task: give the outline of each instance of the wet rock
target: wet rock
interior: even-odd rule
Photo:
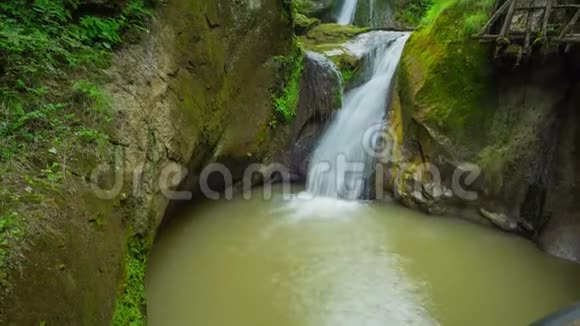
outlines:
[[[464,22],[464,18],[482,14],[484,7],[478,8],[456,1],[438,15],[430,27],[417,30],[408,41],[399,70],[399,76],[392,97],[388,123],[394,136],[394,150],[389,155],[393,169],[424,163],[433,164],[439,169],[443,185],[450,189],[457,171],[463,170],[462,165],[475,166],[479,172],[469,184],[464,184],[467,172],[460,179],[464,188],[476,195],[473,199],[460,196],[446,202],[450,205],[475,209],[481,207],[492,208],[479,214],[499,228],[519,234],[538,242],[542,248],[555,255],[580,262],[580,226],[579,183],[580,156],[576,149],[580,144],[578,104],[580,100],[577,76],[580,66],[579,54],[574,50],[568,55],[531,56],[529,61],[516,67],[513,59],[491,60],[487,46],[470,41],[456,24]],[[428,180],[418,180],[425,185],[424,197],[439,196],[439,191],[432,191],[427,184]],[[391,179],[387,181],[393,189],[405,184]]]
[[[330,60],[319,54],[311,52],[307,52],[304,59],[304,69],[301,82],[300,95],[295,119],[293,123],[290,138],[292,142],[291,159],[290,168],[304,178],[307,176],[309,159],[322,132],[328,120],[332,115],[334,111],[340,108],[341,104],[341,77],[336,67]]]
[[[489,220],[492,224],[501,229],[508,232],[515,232],[519,230],[518,224],[515,220],[510,218],[504,214],[491,212],[482,208],[479,211],[482,216]]]
[[[320,17],[329,16],[330,12],[332,9],[334,4],[334,0],[310,0],[310,6],[303,8],[302,13],[308,16],[315,17]]]
[[[309,31],[316,26],[320,24],[320,20],[316,18],[311,18],[301,14],[297,14],[294,19],[295,24],[294,28],[297,35],[301,35],[305,34]]]

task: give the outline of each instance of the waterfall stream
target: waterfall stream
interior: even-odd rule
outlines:
[[[342,109],[336,115],[320,141],[311,159],[307,181],[307,191],[314,195],[355,200],[363,197],[369,185],[369,181],[374,171],[374,162],[371,145],[374,144],[374,139],[382,130],[390,86],[408,36],[408,33],[390,32],[374,32],[364,35],[353,43],[353,52],[364,50],[367,54],[368,75],[366,83],[347,92],[344,97]]]
[[[357,6],[358,2],[358,0],[344,0],[343,5],[337,19],[337,23],[341,25],[348,25],[353,23]]]

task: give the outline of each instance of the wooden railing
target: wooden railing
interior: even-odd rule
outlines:
[[[510,44],[515,44],[521,47],[521,53],[528,54],[531,50],[532,45],[540,44],[561,43],[566,44],[568,49],[572,43],[580,43],[580,34],[575,32],[575,27],[580,17],[580,3],[560,3],[555,0],[504,0],[497,0],[493,14],[480,31],[474,37],[484,42],[496,42],[500,48]],[[526,17],[524,31],[514,29],[514,15],[523,13]],[[542,17],[534,23],[533,15],[541,15]],[[554,14],[559,11],[564,11],[560,16]],[[580,0],[573,0],[579,2]]]

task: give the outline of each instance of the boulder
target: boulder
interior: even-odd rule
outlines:
[[[320,20],[316,18],[311,18],[299,13],[295,15],[294,20],[295,25],[294,28],[297,35],[303,35],[307,33],[309,31],[316,26],[320,24]]]
[[[309,159],[314,150],[318,140],[325,127],[327,122],[332,116],[335,110],[339,109],[341,105],[342,86],[340,74],[335,66],[330,60],[319,54],[312,52],[307,52],[304,61],[304,69],[301,82],[300,95],[297,111],[290,135],[291,148],[290,155],[290,168],[303,179],[307,177]]]
[[[550,253],[580,262],[580,216],[577,203],[576,173],[578,158],[573,149],[579,146],[577,124],[579,118],[576,112],[580,98],[575,95],[578,84],[573,76],[579,69],[577,54],[573,53],[566,59],[552,55],[544,57],[534,56],[527,63],[517,66],[513,60],[492,60],[490,48],[472,40],[470,35],[486,21],[479,18],[489,11],[491,3],[481,2],[466,4],[460,1],[451,1],[445,8],[433,13],[433,21],[413,33],[408,42],[402,58],[391,102],[388,125],[395,140],[393,150],[385,159],[393,170],[431,164],[437,167],[444,187],[453,191],[454,196],[437,203],[451,206],[469,208],[490,207],[505,215],[485,214],[486,219],[504,229],[521,234],[539,242]],[[390,178],[387,183],[393,192],[406,192],[401,187],[407,183]],[[464,166],[473,166],[474,178],[465,183]],[[428,177],[417,180],[425,185],[432,181]],[[463,190],[471,192],[473,196],[461,196]],[[403,179],[414,175],[413,171],[402,175]],[[458,186],[453,178],[462,174]]]

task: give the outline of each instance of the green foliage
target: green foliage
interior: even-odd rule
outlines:
[[[103,91],[100,86],[86,80],[77,80],[72,87],[72,92],[74,99],[74,103],[78,104],[81,108],[106,115],[110,114],[109,108],[111,103],[108,94]]]
[[[83,39],[91,43],[100,45],[109,50],[113,46],[118,45],[122,40],[120,33],[120,31],[123,21],[122,19],[105,18],[92,16],[81,17],[79,25],[81,28],[83,35]]]
[[[15,241],[19,241],[23,234],[20,225],[19,215],[15,212],[8,211],[6,212],[0,212],[0,286],[6,286],[6,269],[8,261],[9,250],[11,246]]]
[[[353,78],[355,73],[353,69],[345,68],[347,69],[342,69],[341,72],[342,82],[345,87],[348,83]]]
[[[429,9],[433,4],[434,0],[410,0],[405,6],[400,14],[398,18],[404,22],[410,24],[415,25],[419,24]]]
[[[421,25],[426,26],[434,26],[434,21],[441,16],[445,9],[452,7],[459,8],[459,7],[464,8],[462,15],[464,19],[453,22],[456,25],[462,25],[460,30],[467,32],[472,27],[476,27],[475,23],[481,23],[482,26],[485,22],[481,22],[481,16],[489,17],[490,13],[490,9],[496,0],[437,0],[439,1],[434,1],[424,17],[421,21]],[[464,25],[471,25],[469,29]]]
[[[485,12],[478,12],[465,18],[464,23],[464,30],[465,34],[470,35],[477,33],[483,26],[487,21],[489,19],[489,15]]]
[[[63,177],[63,173],[59,163],[55,162],[52,163],[52,164],[41,170],[41,171],[43,175],[48,181],[53,182],[58,182]]]
[[[297,13],[305,14],[311,11],[313,7],[313,4],[311,0],[292,0],[292,4],[293,10]]]
[[[316,18],[310,18],[300,13],[299,13],[295,15],[294,23],[295,25],[295,30],[298,35],[301,35],[307,32],[319,24],[320,24],[320,20]]]
[[[130,240],[126,257],[125,272],[125,280],[122,292],[116,302],[115,311],[113,318],[113,326],[124,326],[129,325],[133,326],[144,325],[144,317],[143,313],[146,302],[144,283],[147,252],[147,248],[142,239],[134,238]]]
[[[107,67],[113,49],[124,41],[124,36],[136,30],[144,31],[146,22],[152,13],[143,0],[130,0],[121,11],[108,17],[89,14],[79,10],[79,0],[12,0],[0,3],[0,162],[14,159],[24,152],[33,153],[40,148],[47,146],[56,140],[70,138],[66,134],[75,132],[89,142],[94,140],[96,135],[87,134],[86,130],[100,129],[111,121],[108,98],[99,86],[85,79],[74,81],[77,77],[85,75],[98,76],[101,68]],[[65,81],[70,79],[74,82],[71,88]],[[30,145],[35,149],[25,151]]]
[[[86,143],[94,143],[107,139],[107,136],[97,130],[93,129],[82,128],[74,134],[82,141]]]
[[[106,139],[106,134],[113,117],[109,98],[97,81],[104,76],[103,69],[108,67],[112,52],[123,43],[134,39],[133,31],[143,31],[151,14],[144,0],[129,0],[115,12],[93,14],[77,0],[0,0],[0,176],[2,184],[0,188],[0,288],[6,286],[7,273],[14,268],[12,257],[19,257],[19,238],[28,238],[24,234],[27,229],[23,216],[30,218],[32,207],[42,201],[44,210],[55,198],[53,189],[67,185],[68,167],[73,166],[82,170],[86,161],[96,161],[101,149],[101,141]]]
[[[282,90],[276,92],[273,97],[273,103],[276,119],[277,120],[284,123],[292,120],[295,116],[299,98],[300,84],[303,68],[303,52],[297,47],[296,52],[294,55],[286,57],[276,57],[275,60],[279,67],[280,74],[280,78],[283,84]]]

